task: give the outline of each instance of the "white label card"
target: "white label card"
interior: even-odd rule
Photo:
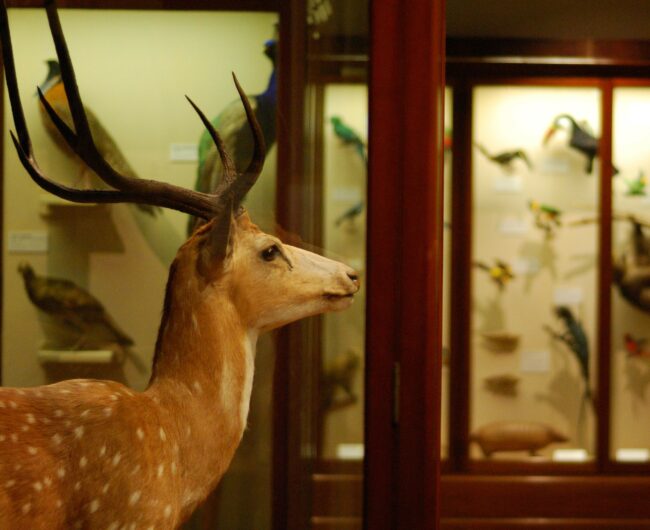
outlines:
[[[527,350],[521,352],[521,361],[520,368],[522,372],[533,373],[547,373],[550,369],[550,353],[546,350]]]

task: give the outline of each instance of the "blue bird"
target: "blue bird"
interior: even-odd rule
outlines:
[[[245,112],[239,99],[226,106],[211,122],[223,139],[225,150],[231,154],[235,167],[238,172],[244,171],[252,158],[253,150],[253,139]],[[266,89],[260,94],[248,96],[256,118],[261,127],[267,150],[276,142],[277,79],[276,68],[277,40],[271,39],[265,43],[264,54],[271,60],[273,67]],[[220,158],[208,131],[204,130],[200,138],[198,146],[198,166],[195,190],[208,193],[213,191],[221,180],[223,170]],[[188,237],[201,223],[201,219],[191,216],[188,221],[187,230]]]

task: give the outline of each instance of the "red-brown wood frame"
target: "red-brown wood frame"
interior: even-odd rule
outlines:
[[[414,0],[406,6],[391,0],[375,0],[372,5],[371,22],[370,139],[368,220],[367,337],[365,495],[364,528],[375,530],[394,528],[433,529],[438,527],[439,421],[441,358],[440,346],[441,328],[442,216],[444,57],[444,3],[440,1]],[[385,395],[397,378],[400,382],[395,403]]]

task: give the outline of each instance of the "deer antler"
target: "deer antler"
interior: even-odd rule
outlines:
[[[115,171],[101,155],[94,143],[78,87],[73,67],[54,1],[46,0],[45,5],[52,36],[61,68],[61,73],[74,125],[74,131],[60,118],[39,90],[40,100],[50,118],[72,150],[107,184],[114,189],[106,190],[74,188],[57,183],[46,175],[39,167],[33,152],[19,94],[5,4],[3,0],[0,21],[2,51],[8,90],[17,136],[12,131],[11,136],[22,164],[35,182],[45,190],[65,199],[75,202],[119,203],[123,202],[145,204],[173,209],[208,220],[236,209],[257,179],[263,167],[265,152],[263,135],[246,96],[233,72],[234,82],[245,109],[254,140],[253,157],[247,169],[242,173],[238,174],[217,132],[194,102],[188,99],[208,130],[215,143],[223,164],[225,174],[222,182],[213,193],[203,193],[159,181],[127,177]]]

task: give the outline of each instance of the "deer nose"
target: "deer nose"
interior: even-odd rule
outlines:
[[[355,286],[359,287],[359,276],[357,272],[351,269],[346,272],[348,278],[352,281]]]

